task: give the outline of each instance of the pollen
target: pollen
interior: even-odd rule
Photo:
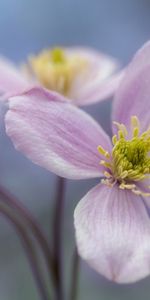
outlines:
[[[129,134],[124,124],[121,124],[117,122],[114,122],[115,126],[117,126],[117,134],[112,137],[113,148],[111,153],[109,153],[100,146],[98,146],[98,150],[100,154],[104,157],[100,162],[106,169],[104,170],[104,174],[105,178],[102,182],[112,186],[114,183],[118,183],[121,189],[128,189],[139,195],[145,195],[150,196],[150,192],[146,193],[138,189],[138,182],[143,180],[149,177],[150,173],[150,129],[140,134],[140,122],[136,116],[131,116],[131,130],[132,134],[130,138],[128,138]]]
[[[46,50],[42,51],[39,55],[29,57],[29,61],[28,66],[33,75],[42,85],[48,89],[56,91],[68,97],[73,83],[77,76],[81,73],[85,71],[87,66],[87,60],[79,55],[67,53],[65,49],[61,48],[55,48],[51,50]]]

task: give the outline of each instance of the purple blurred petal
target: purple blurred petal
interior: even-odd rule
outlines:
[[[25,77],[12,63],[7,60],[3,58],[0,58],[0,92],[4,94],[6,96],[5,99],[11,94],[22,92],[31,86],[31,82],[25,78]]]
[[[141,125],[141,131],[144,131],[150,124],[150,113],[149,115],[150,107],[150,42],[148,42],[139,50],[126,70],[124,76],[118,89],[116,95],[113,108],[112,119],[126,125],[130,132],[130,116],[135,115],[139,118]]]
[[[104,100],[113,95],[114,92],[118,86],[120,79],[120,73],[114,74],[114,72],[118,69],[119,65],[117,60],[107,55],[101,53],[92,49],[85,48],[74,47],[66,50],[67,55],[77,55],[82,58],[87,60],[88,64],[87,71],[79,74],[73,83],[69,96],[70,98],[74,99],[75,104],[80,105],[87,105],[95,103]]]
[[[76,236],[79,254],[88,262],[91,267],[109,279],[121,283],[134,282],[150,274],[150,221],[147,212],[143,203],[141,197],[135,195],[131,192],[126,190],[120,190],[117,185],[112,188],[105,185],[100,184],[95,187],[80,201],[75,210],[75,222]]]

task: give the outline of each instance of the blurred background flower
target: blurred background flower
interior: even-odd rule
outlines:
[[[95,48],[115,57],[122,61],[123,65],[127,63],[135,52],[144,42],[150,38],[150,1],[128,0],[124,1],[116,0],[112,1],[106,0],[83,1],[63,0],[60,1],[56,0],[1,0],[0,5],[0,53],[5,56],[18,63],[24,61],[29,53],[38,53],[41,49],[53,46],[62,45],[67,46],[78,45],[89,46]],[[55,177],[48,172],[39,167],[34,165],[14,149],[9,139],[5,136],[3,122],[1,122],[0,137],[0,143],[1,147],[0,156],[0,182],[8,188],[15,194],[22,199],[26,205],[39,219],[43,227],[48,235],[51,223],[52,212],[51,208],[53,204],[54,196],[54,189]],[[1,219],[0,242],[1,240],[0,255],[0,287],[1,299],[5,300],[16,299],[14,300],[38,299],[36,292],[35,286],[20,244],[14,232],[6,222]],[[79,300],[89,299],[116,300],[142,300],[148,300],[150,292],[150,277],[142,281],[132,285],[116,285],[99,276],[85,264],[82,263],[81,279],[79,293]],[[74,232],[73,227],[73,211],[77,203],[88,190],[97,183],[97,180],[89,181],[69,182],[67,188],[66,215],[64,227],[65,247],[65,253],[66,261],[65,268],[66,284],[69,279],[69,265],[73,243]],[[91,107],[86,108],[105,128],[110,134],[110,123],[109,125],[111,105],[110,100]]]
[[[20,65],[15,64],[5,58],[1,57],[0,62],[0,91],[3,95],[2,99],[7,100],[11,94],[23,92],[25,90],[35,85],[40,85],[49,90],[53,90],[63,95],[72,100],[75,105],[87,105],[102,101],[112,96],[120,81],[123,72],[119,70],[119,61],[105,54],[86,47],[58,47],[54,47],[42,50],[38,55],[29,54],[25,62]]]

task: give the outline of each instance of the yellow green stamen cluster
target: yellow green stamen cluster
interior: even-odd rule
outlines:
[[[114,183],[118,182],[120,189],[131,189],[134,193],[139,194],[150,195],[150,193],[146,193],[141,191],[137,188],[137,182],[145,179],[149,177],[150,171],[150,155],[149,157],[150,149],[150,129],[149,129],[140,135],[140,125],[137,117],[132,115],[131,119],[132,137],[129,139],[127,139],[128,133],[126,127],[122,124],[114,122],[118,129],[118,134],[113,136],[112,140],[113,146],[112,153],[110,154],[106,151],[100,146],[98,146],[98,152],[106,158],[100,162],[106,169],[104,172],[104,174],[107,179],[103,180],[103,182],[109,185],[113,185]]]
[[[67,54],[66,51],[61,48],[55,48],[52,50],[45,50],[38,55],[37,56],[33,56],[29,58],[29,63],[30,69],[35,77],[42,85],[48,89],[56,91],[66,96],[69,96],[69,93],[74,79],[75,79],[76,75],[79,75],[81,71],[85,70],[87,65],[87,61],[81,57],[78,57],[80,56],[74,54],[70,55]]]

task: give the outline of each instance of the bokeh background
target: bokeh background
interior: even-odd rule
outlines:
[[[90,46],[105,52],[120,59],[123,66],[125,66],[139,47],[150,38],[150,0],[110,0],[8,0],[0,0],[0,53],[5,56],[18,63],[25,61],[28,55],[48,46],[65,45],[79,45]],[[50,231],[55,190],[55,185],[56,177],[43,169],[34,165],[19,153],[15,151],[11,143],[5,135],[2,117],[1,119],[0,136],[0,183],[4,185],[22,201],[38,219],[46,233],[50,235]],[[0,222],[0,300],[39,300],[31,273],[23,251],[19,241],[13,229],[1,217]],[[78,300],[129,300],[133,299],[140,300],[149,300],[150,296],[150,277],[132,285],[118,285],[108,281],[89,268],[86,264],[82,262]],[[64,228],[64,242],[65,248],[64,253],[65,257],[64,274],[66,282],[66,287],[69,282],[70,272],[70,264],[74,242],[73,217],[73,212],[77,203],[84,194],[96,183],[93,179],[88,181],[78,181],[74,182],[68,181],[66,195],[66,204]],[[110,123],[111,101],[104,102],[85,109],[96,118],[110,134]]]

